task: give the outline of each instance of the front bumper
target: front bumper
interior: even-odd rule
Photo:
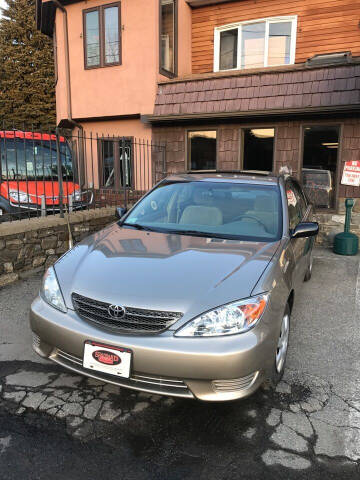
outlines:
[[[274,362],[276,339],[276,328],[272,328],[269,320],[264,317],[254,329],[244,334],[224,337],[208,338],[186,338],[174,337],[172,330],[158,335],[125,335],[107,331],[83,320],[70,308],[66,314],[56,310],[37,296],[31,307],[30,318],[31,327],[34,334],[34,349],[40,355],[56,362],[76,372],[129,388],[160,394],[198,399],[208,401],[222,401],[233,400],[249,396],[262,384]],[[82,363],[84,344],[86,340],[91,340],[104,344],[125,347],[133,351],[132,369],[130,380],[91,371],[83,368]]]
[[[46,204],[44,211],[44,213],[40,204],[30,203],[16,203],[8,200],[0,196],[0,208],[3,212],[4,216],[8,217],[10,215],[17,219],[27,218],[30,216],[39,216],[43,214],[47,215],[50,214],[55,214],[60,212],[60,208],[59,204],[54,204],[52,205]],[[92,199],[91,202],[84,202],[82,201],[74,202],[71,208],[74,211],[80,210],[88,208],[92,205]],[[66,202],[63,207],[64,211],[68,210],[68,205]]]

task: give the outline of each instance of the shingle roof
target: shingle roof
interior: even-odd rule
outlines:
[[[192,115],[196,116],[236,112],[251,113],[260,112],[305,110],[310,108],[337,107],[360,105],[360,64],[355,63],[349,65],[308,69],[309,68],[248,74],[240,73],[236,75],[232,72],[227,76],[191,79],[180,81],[171,81],[159,84],[155,103],[154,116],[177,116]]]

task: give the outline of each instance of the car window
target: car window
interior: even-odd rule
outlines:
[[[191,232],[205,236],[213,236],[232,239],[241,239],[253,241],[275,241],[281,237],[282,229],[282,212],[279,185],[266,185],[219,181],[177,181],[175,182],[163,182],[141,201],[136,206],[125,219],[124,226],[146,227],[153,230],[177,233]]]
[[[307,202],[303,192],[300,186],[297,182],[292,182],[293,186],[299,202],[300,203],[300,207],[302,214],[302,218],[303,218],[306,212],[307,208]]]
[[[298,223],[302,220],[303,214],[298,194],[295,189],[293,182],[287,182],[286,187],[286,191],[288,207],[289,219],[289,227],[292,229],[296,227]]]

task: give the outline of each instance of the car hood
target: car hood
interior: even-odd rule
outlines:
[[[183,235],[141,231],[113,225],[87,238],[66,254],[56,263],[55,268],[62,291],[68,308],[73,308],[71,297],[72,292],[100,301],[132,307],[179,312],[183,312],[185,320],[217,306],[239,299],[249,297],[261,275],[276,251],[279,242],[268,243],[215,239]]]

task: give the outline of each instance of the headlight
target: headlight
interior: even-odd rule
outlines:
[[[268,294],[263,294],[257,296],[227,304],[205,313],[194,319],[186,324],[175,333],[175,336],[187,337],[194,336],[217,336],[237,334],[246,332],[255,326],[260,319],[264,311],[268,301]]]
[[[12,200],[18,203],[27,203],[31,202],[31,198],[30,197],[27,193],[15,190],[11,190],[10,188],[9,192],[9,196],[11,199]]]
[[[54,307],[63,312],[67,311],[61,291],[59,286],[54,268],[50,267],[46,272],[44,276],[41,291],[42,296],[47,303]]]
[[[81,201],[81,191],[79,190],[74,190],[73,194],[72,194],[74,201]]]

